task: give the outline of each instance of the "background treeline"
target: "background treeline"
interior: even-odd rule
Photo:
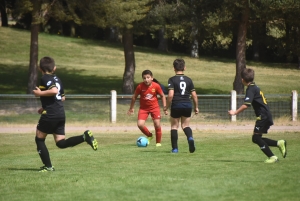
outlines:
[[[240,73],[242,69],[246,67],[246,59],[265,62],[295,62],[300,68],[300,16],[299,12],[300,0],[173,0],[0,0],[2,26],[8,26],[8,18],[12,17],[16,22],[15,26],[24,29],[30,29],[31,33],[30,59],[28,89],[27,93],[31,93],[37,81],[36,74],[38,55],[38,32],[46,32],[52,34],[58,34],[66,36],[105,40],[122,43],[124,48],[125,66],[124,70],[122,91],[126,94],[132,93],[134,89],[134,76],[135,70],[134,45],[152,47],[165,52],[171,51],[185,53],[197,58],[202,55],[235,58],[236,62],[236,73],[233,88],[239,94],[243,93],[244,88],[241,82]]]
[[[134,18],[136,12],[144,12],[143,20],[136,23],[136,29],[133,36],[135,45],[157,48],[163,51],[172,51],[184,53],[191,53],[191,56],[203,55],[235,58],[237,30],[238,21],[244,7],[247,2],[238,0],[159,0],[152,1],[144,0],[126,1],[131,2],[125,14],[123,9],[118,9],[125,1],[117,0],[63,0],[42,1],[26,0],[1,0],[1,14],[2,26],[8,26],[7,20],[11,17],[16,21],[16,27],[24,29],[30,29],[32,18],[32,4],[39,2],[44,9],[45,18],[41,24],[40,31],[68,36],[121,42],[121,27],[117,18]],[[247,34],[247,48],[246,55],[247,59],[274,62],[298,62],[300,55],[300,20],[299,8],[300,2],[297,0],[249,0],[249,24]],[[193,46],[196,54],[192,54]],[[110,14],[106,13],[109,8]]]

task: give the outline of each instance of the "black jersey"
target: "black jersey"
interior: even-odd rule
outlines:
[[[193,91],[195,91],[194,85],[191,79],[183,74],[176,74],[176,75],[168,79],[168,89],[170,90],[174,90],[174,96],[172,100],[172,103],[171,108],[192,108],[192,103],[190,98],[192,90]]]
[[[269,121],[273,123],[272,116],[268,106],[266,98],[265,98],[263,93],[257,85],[256,86],[254,82],[249,85],[248,86],[246,90],[246,96],[245,94],[244,104],[250,107],[252,106],[255,112],[256,116],[257,117],[263,119],[269,119]]]
[[[54,74],[44,74],[41,78],[39,87],[41,91],[52,89],[50,88],[57,87],[58,89],[58,94],[55,95],[57,96],[41,96],[40,98],[42,106],[44,110],[42,113],[42,117],[44,117],[50,119],[60,119],[65,118],[64,106],[63,105],[62,98],[64,95],[64,91],[62,83],[60,79]]]

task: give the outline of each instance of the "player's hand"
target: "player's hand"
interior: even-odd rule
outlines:
[[[37,98],[40,94],[41,91],[37,86],[35,90],[33,90],[33,92]]]
[[[127,113],[128,115],[132,115],[134,113],[134,109],[129,109]]]
[[[164,114],[167,115],[168,115],[168,110],[164,110]]]
[[[228,114],[232,116],[235,115],[236,115],[234,110],[230,110],[229,109]]]
[[[200,109],[196,108],[194,110],[195,115],[197,115],[199,112],[199,110]]]
[[[41,113],[45,110],[42,108],[41,107],[38,111],[39,114],[43,114]]]

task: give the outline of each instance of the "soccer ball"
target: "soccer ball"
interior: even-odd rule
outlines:
[[[147,147],[148,143],[148,139],[146,137],[142,136],[138,138],[136,142],[136,145],[139,147]]]

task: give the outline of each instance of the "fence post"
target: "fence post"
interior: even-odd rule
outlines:
[[[234,112],[237,108],[237,95],[235,90],[232,90],[231,93],[231,110],[234,110]],[[233,115],[230,117],[232,122],[235,122],[236,120],[236,115]]]
[[[110,115],[111,118],[110,119],[111,123],[116,123],[116,121],[117,115],[116,117],[117,109],[117,94],[115,90],[111,90],[111,99],[110,103],[111,101],[110,108],[111,108]]]
[[[291,103],[292,107],[291,109],[292,115],[291,113],[292,119],[292,121],[297,121],[297,107],[298,99],[298,95],[296,90],[293,90],[292,93],[292,105]]]

